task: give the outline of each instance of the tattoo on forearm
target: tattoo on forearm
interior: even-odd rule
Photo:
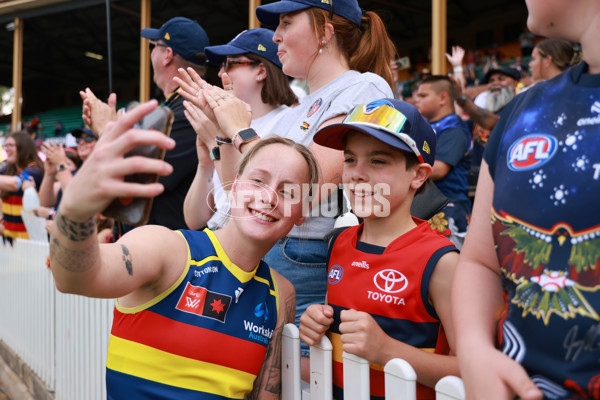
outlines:
[[[96,226],[94,217],[91,217],[87,220],[83,222],[79,222],[68,219],[58,212],[56,215],[55,222],[58,230],[70,240],[76,242],[84,241],[95,234],[96,230]]]
[[[468,113],[472,120],[481,126],[485,129],[489,130],[493,129],[494,126],[499,118],[496,114],[492,112],[474,105],[474,107],[472,111]]]
[[[122,258],[128,273],[130,276],[133,275],[132,266],[132,260],[131,255],[127,247],[126,246],[121,244],[121,248],[123,253]]]
[[[91,242],[91,245],[84,248],[74,249],[65,246],[66,240],[60,236],[52,236],[50,244],[50,255],[52,265],[58,265],[67,270],[73,272],[82,272],[90,270],[98,259],[98,244]],[[55,219],[56,229],[69,240],[75,242],[81,242],[88,239],[94,235],[96,231],[95,221],[93,217],[84,222],[78,222],[70,220],[63,216],[58,212]]]
[[[51,265],[57,265],[71,272],[83,272],[91,269],[98,257],[97,247],[78,250],[69,249],[62,245],[58,239],[52,238],[50,245],[50,253]]]

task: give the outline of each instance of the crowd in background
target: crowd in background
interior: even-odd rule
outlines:
[[[469,397],[481,398],[492,384],[502,396],[517,395],[523,399],[556,398],[597,398],[594,350],[587,348],[579,360],[572,353],[577,336],[598,331],[598,224],[571,210],[590,209],[597,186],[584,184],[597,148],[597,120],[585,113],[598,111],[598,59],[582,60],[581,47],[594,48],[595,25],[585,20],[588,31],[552,30],[539,4],[528,3],[533,31],[566,39],[545,39],[525,30],[519,39],[520,55],[508,63],[495,47],[480,62],[476,53],[455,45],[446,55],[451,73],[436,76],[421,68],[408,90],[397,80],[399,63],[383,22],[375,12],[361,10],[355,0],[335,0],[335,8],[327,1],[277,1],[257,8],[257,18],[269,29],[245,30],[226,44],[211,47],[200,24],[178,16],[157,29],[142,29],[141,36],[149,40],[154,78],[174,119],[170,138],[130,128],[157,108],[156,101],[118,112],[114,93],[104,103],[89,88],[81,91],[83,127],[72,132],[77,148],[35,139],[41,121],[30,122],[27,131],[10,134],[4,141],[5,163],[0,169],[3,221],[0,231],[5,239],[27,238],[27,212],[48,221],[52,268],[59,289],[92,297],[118,297],[107,365],[109,393],[136,396],[143,392],[208,392],[228,397],[235,392],[277,394],[278,382],[268,371],[277,369],[281,328],[286,321],[298,323],[303,341],[303,378],[308,378],[308,347],[326,333],[335,347],[369,359],[375,378],[390,357],[406,358],[417,371],[419,399],[432,398],[435,382],[445,375],[463,375]],[[235,376],[245,367],[249,375],[219,392],[138,367],[147,359],[127,360],[142,341],[171,363],[176,353],[208,363],[199,374],[207,377],[214,364]],[[175,339],[181,330],[242,342],[251,356],[247,366],[233,365],[236,355],[180,347]],[[113,199],[137,196],[154,197],[141,227],[104,217],[102,212]],[[356,189],[361,184],[388,184],[389,215],[381,216],[365,202],[375,191]],[[448,202],[416,219],[410,206],[423,201],[428,185],[435,185]],[[142,142],[165,150],[164,159],[136,163],[123,155]],[[311,184],[312,210],[303,214],[303,202],[295,202],[290,216],[282,210],[295,199],[285,184]],[[164,344],[131,327],[130,319],[160,326]],[[394,304],[372,303],[378,295],[401,292],[411,281],[410,298],[394,297]],[[262,318],[261,340],[243,330],[251,313]],[[221,86],[205,82],[206,62],[220,66]],[[157,174],[157,178],[143,186],[125,178],[128,172]],[[246,210],[231,206],[242,186],[252,194]],[[334,391],[341,397],[341,357],[334,358]],[[256,294],[259,304],[237,304],[243,292]],[[579,5],[572,14],[600,15],[600,9]],[[382,397],[382,382],[372,381],[371,396]],[[34,208],[25,200],[33,187],[39,193]],[[554,348],[539,342],[536,332],[546,333]],[[193,298],[214,301],[196,311]],[[177,320],[178,327],[157,324],[164,318]],[[294,89],[286,75],[301,83],[306,91]],[[405,286],[394,292],[397,281],[391,276],[404,278]],[[340,212],[319,214],[321,204]],[[278,310],[267,324],[266,308]],[[361,291],[370,284],[374,289],[361,298]],[[351,207],[354,219],[341,221]],[[528,346],[515,355],[510,346]],[[409,258],[410,269],[398,264]],[[278,150],[267,157],[265,147]],[[280,295],[286,306],[276,306]]]

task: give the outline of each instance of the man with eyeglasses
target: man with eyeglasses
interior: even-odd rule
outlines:
[[[176,141],[176,147],[165,154],[165,161],[173,165],[173,173],[168,176],[160,176],[159,181],[165,188],[162,194],[154,198],[148,224],[162,225],[171,229],[187,228],[183,215],[183,204],[187,191],[193,180],[198,162],[195,144],[196,140],[196,133],[184,115],[183,98],[177,93],[178,85],[172,80],[177,74],[178,68],[193,68],[203,77],[206,71],[204,49],[209,43],[207,34],[197,22],[184,17],[176,17],[167,21],[158,29],[148,28],[141,30],[141,36],[149,40],[151,61],[153,69],[153,80],[165,97],[163,105],[169,107],[175,114],[170,136]],[[108,121],[116,119],[116,95],[111,94],[108,104],[98,100],[90,90],[80,93],[84,102],[84,121],[99,135]]]

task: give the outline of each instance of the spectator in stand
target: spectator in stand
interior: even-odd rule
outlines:
[[[290,198],[284,188],[300,193],[298,188],[316,182],[318,178],[316,160],[305,147],[281,138],[267,138],[246,154],[239,167],[239,177],[231,191],[236,201],[231,221],[220,231],[170,230],[162,226],[148,225],[133,229],[115,243],[99,245],[94,217],[115,198],[123,196],[153,197],[163,190],[161,183],[143,184],[123,182],[128,172],[169,174],[174,168],[162,160],[123,158],[124,154],[141,142],[165,149],[175,147],[175,141],[156,131],[142,131],[129,128],[158,106],[156,100],[135,107],[105,130],[92,156],[86,161],[65,192],[53,228],[50,243],[51,270],[58,290],[93,297],[117,298],[109,343],[106,370],[108,399],[281,399],[281,337],[284,324],[292,321],[295,307],[294,290],[290,282],[268,267],[260,258],[295,224],[300,224],[303,218],[303,209],[308,197]],[[264,185],[255,185],[258,178]]]
[[[273,41],[273,31],[265,28],[258,28],[242,32],[227,44],[218,46],[209,46],[204,49],[209,63],[221,66],[219,76],[225,84],[229,81],[233,88],[232,93],[252,107],[252,129],[271,135],[275,130],[274,126],[281,114],[298,101],[291,88],[287,76],[283,74],[277,54],[277,46]],[[220,154],[225,151],[237,163],[242,156],[223,136],[201,110],[188,101],[184,101],[185,114],[198,135],[197,146],[199,165],[193,182],[186,196],[184,204],[184,215],[189,229],[200,229],[207,226],[213,230],[221,228],[227,223],[230,207],[227,193],[230,189],[230,184],[222,186],[221,182],[232,182],[235,177],[228,169],[222,172],[220,168]],[[208,155],[209,148],[211,152],[212,162]]]
[[[549,80],[538,83],[515,99],[504,109],[487,145],[481,169],[470,227],[459,261],[452,289],[452,307],[458,359],[468,399],[600,399],[600,371],[598,345],[600,322],[600,215],[598,211],[600,135],[600,4],[597,0],[567,1],[527,0],[528,25],[533,32],[546,37],[560,38],[581,44],[584,61]]]
[[[45,164],[44,177],[39,188],[40,205],[49,208],[54,208],[58,207],[62,193],[72,178],[74,173],[79,167],[83,161],[87,159],[93,150],[97,142],[97,138],[91,130],[85,129],[76,129],[70,132],[76,138],[78,151],[71,154],[69,149],[61,145],[60,146],[50,141],[44,143],[43,150],[47,157]],[[74,165],[70,166],[68,161],[75,155]]]
[[[179,95],[177,85],[173,80],[179,68],[192,68],[201,76],[206,71],[204,49],[209,43],[206,32],[197,22],[183,17],[175,17],[164,23],[159,29],[148,28],[141,30],[141,36],[148,39],[151,49],[151,60],[154,73],[153,78],[166,99],[163,104],[174,112],[174,120],[170,135],[177,143],[176,147],[166,152],[164,160],[174,167],[174,172],[168,176],[161,176],[158,181],[166,187],[162,194],[154,198],[148,223],[165,226],[171,229],[187,228],[183,213],[184,199],[195,175],[198,164],[196,149],[196,134],[184,114],[183,97]],[[100,101],[89,88],[79,93],[84,101],[83,112],[84,122],[99,136],[108,122],[116,119],[116,94],[111,94],[107,103]]]
[[[4,148],[7,154],[6,165],[0,169],[0,198],[2,205],[2,211],[3,219],[0,225],[0,232],[2,236],[12,243],[12,240],[19,238],[28,239],[29,237],[21,216],[23,192],[22,187],[23,182],[27,180],[35,182],[37,188],[41,183],[43,172],[43,164],[37,155],[35,144],[29,133],[25,132],[17,132],[8,136],[5,141]]]
[[[455,94],[454,84],[449,77],[441,75],[434,75],[421,81],[418,89],[416,106],[420,113],[429,121],[437,137],[436,155],[431,178],[442,192],[449,200],[449,204],[430,220],[432,228],[446,236],[460,249],[467,233],[468,222],[467,217],[471,212],[471,202],[469,198],[469,191],[468,174],[471,163],[470,151],[472,146],[470,130],[464,121],[454,112]]]
[[[536,35],[528,30],[527,26],[525,26],[522,33],[520,34],[518,39],[520,44],[521,52],[521,57],[526,57],[531,55],[534,48]]]
[[[64,126],[62,122],[61,121],[57,121],[55,125],[54,132],[54,137],[58,137],[63,135],[64,133]]]
[[[45,218],[51,220],[60,201],[62,191],[71,179],[73,174],[81,165],[82,161],[75,150],[71,148],[66,148],[61,145],[59,146],[48,140],[43,147],[46,158],[43,178],[39,188],[40,206],[33,211],[36,216]]]
[[[532,57],[529,65],[534,83],[553,78],[570,66],[580,62],[580,54],[576,52],[572,43],[568,41],[559,39],[545,39],[537,44],[534,48],[532,53]]]
[[[472,183],[476,182],[485,144],[488,140],[489,134],[499,119],[499,112],[514,98],[518,83],[521,76],[520,72],[514,69],[502,67],[497,69],[493,69],[487,72],[482,83],[487,84],[487,90],[482,93],[473,100],[469,97],[465,95],[458,96],[456,102],[460,106],[473,122],[473,129],[472,133],[474,140],[473,149],[471,153],[472,160],[471,175],[470,179]]]
[[[356,104],[385,97],[391,99],[393,79],[390,63],[395,57],[395,48],[380,17],[374,12],[361,10],[356,0],[288,0],[262,5],[256,9],[257,16],[263,25],[277,28],[274,35],[284,73],[295,78],[305,78],[311,91],[299,105],[282,114],[276,134],[307,145],[318,159],[322,174],[319,188],[329,188],[314,193],[313,212],[302,226],[294,228],[286,238],[279,241],[267,255],[264,260],[293,283],[297,296],[296,322],[309,304],[324,303],[327,282],[327,235],[333,229],[336,215],[340,214],[337,187],[341,181],[343,155],[341,151],[323,147],[312,142],[313,133],[320,127],[341,121]],[[229,93],[230,86],[226,85],[224,90],[190,77],[183,95],[217,122],[220,129],[233,143],[232,147],[244,154],[259,142],[257,132],[249,128],[251,121],[248,105]],[[221,154],[221,168],[233,168],[225,154]],[[303,358],[303,377],[309,377],[308,358]],[[303,344],[302,354],[308,357],[309,347]]]

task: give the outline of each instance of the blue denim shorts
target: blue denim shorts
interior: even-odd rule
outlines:
[[[263,259],[268,265],[289,280],[294,286],[296,293],[296,316],[295,323],[299,326],[299,319],[310,304],[324,304],[327,290],[327,261],[328,243],[322,240],[302,239],[285,237],[280,239]],[[309,356],[309,347],[302,341],[301,346],[302,356]]]

